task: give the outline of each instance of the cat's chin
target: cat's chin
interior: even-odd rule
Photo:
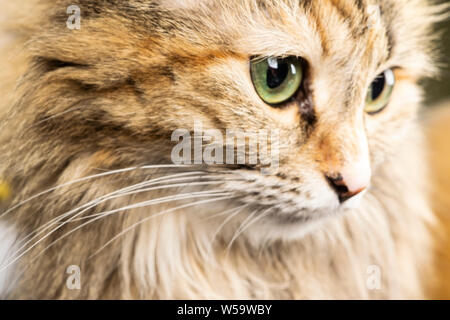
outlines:
[[[360,207],[367,191],[365,191],[342,203],[334,193],[326,189],[315,197],[307,198],[299,196],[285,197],[286,202],[276,204],[268,203],[262,199],[258,201],[250,197],[242,199],[236,202],[231,201],[205,208],[200,220],[207,222],[199,225],[207,230],[211,230],[212,239],[220,235],[223,240],[230,243],[238,239],[244,239],[253,246],[260,247],[270,242],[299,240],[318,231],[322,228],[326,228],[326,224],[335,222],[341,217]],[[192,210],[193,217],[200,216],[197,208]],[[211,219],[212,212],[217,215],[218,219]],[[226,215],[216,214],[224,211]]]
[[[304,209],[300,212],[296,214],[287,214],[280,211],[275,215],[269,216],[258,224],[248,230],[247,237],[250,242],[257,246],[267,242],[280,241],[294,241],[299,240],[324,228],[329,224],[355,209],[361,206],[362,198],[363,200],[365,192],[339,205],[310,210]]]
[[[293,219],[288,223],[279,221],[270,223],[270,221],[265,221],[248,231],[245,236],[250,244],[251,244],[255,247],[279,241],[288,242],[297,241],[302,239],[325,227],[326,223],[334,219],[336,219],[339,214],[337,210],[336,212],[327,214],[307,221],[298,219],[297,220]]]

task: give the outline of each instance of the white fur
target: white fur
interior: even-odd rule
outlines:
[[[17,237],[16,232],[14,228],[8,225],[3,222],[0,222],[0,298],[2,298],[12,289],[13,283],[13,276],[12,272],[13,268],[12,266],[2,270],[4,265],[11,259],[14,251],[15,242]]]

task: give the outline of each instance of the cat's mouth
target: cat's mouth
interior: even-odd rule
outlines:
[[[227,167],[214,170],[210,167],[206,169],[210,178],[214,177],[220,181],[219,189],[227,194],[227,198],[204,211],[203,217],[208,221],[214,221],[220,225],[219,230],[223,230],[225,238],[228,234],[245,234],[256,243],[260,243],[260,237],[276,241],[280,239],[293,240],[298,239],[315,230],[325,222],[332,221],[346,215],[346,211],[359,207],[366,190],[343,202],[324,178],[320,179],[319,175],[313,176],[310,171],[303,175],[290,176],[286,174],[261,175],[259,171],[243,168],[231,170]],[[194,216],[198,214],[198,208],[193,211]],[[188,191],[193,191],[191,186]]]
[[[368,190],[364,190],[343,201],[335,191],[329,185],[326,180],[312,183],[305,179],[291,178],[283,175],[267,176],[261,176],[253,171],[245,170],[233,171],[243,180],[238,183],[230,183],[225,186],[239,195],[239,202],[248,206],[248,212],[258,218],[261,224],[277,225],[282,227],[291,226],[289,227],[303,226],[338,217],[346,213],[346,211],[358,208]]]
[[[318,210],[311,210],[304,208],[305,209],[298,210],[296,214],[287,214],[282,211],[276,211],[271,215],[271,219],[278,224],[283,225],[290,225],[297,224],[301,225],[319,221],[325,219],[333,217],[339,214],[339,210],[328,209]]]
[[[248,240],[257,246],[266,241],[276,241],[280,240],[287,241],[295,241],[319,230],[329,222],[344,216],[361,201],[363,195],[359,195],[359,199],[354,199],[350,202],[340,205],[338,199],[327,205],[316,207],[306,205],[302,207],[291,204],[281,203],[277,206],[270,207],[257,205],[248,208],[238,224],[238,230],[244,230]]]

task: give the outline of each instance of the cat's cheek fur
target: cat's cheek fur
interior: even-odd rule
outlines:
[[[423,92],[416,84],[409,81],[397,81],[392,97],[386,108],[378,114],[374,115],[366,115],[365,123],[371,155],[371,159],[373,170],[376,171],[381,164],[390,156],[395,153],[399,145],[404,143],[405,137],[407,140],[409,130],[419,130],[415,127],[417,119],[421,116],[418,111]],[[378,150],[383,150],[383,152],[375,152]]]

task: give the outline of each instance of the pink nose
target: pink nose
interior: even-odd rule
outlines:
[[[326,174],[326,177],[329,182],[331,186],[337,194],[341,203],[342,203],[366,190],[370,183],[371,175],[371,171],[369,165],[364,163],[353,163],[355,164],[344,166],[338,174]]]

